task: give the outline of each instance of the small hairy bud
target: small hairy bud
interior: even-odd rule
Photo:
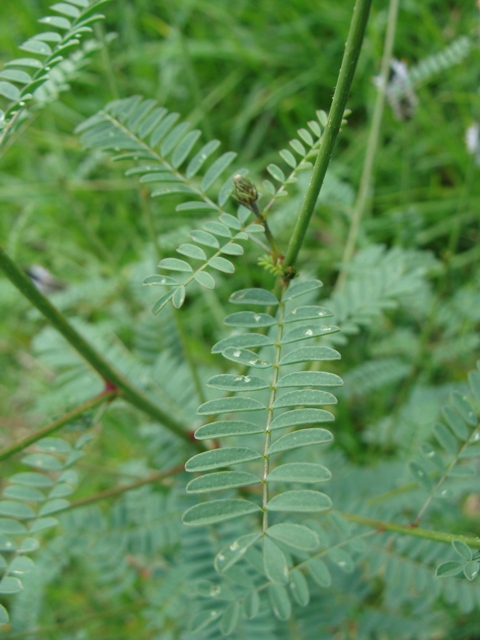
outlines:
[[[256,202],[258,198],[258,193],[254,184],[246,177],[240,174],[236,174],[233,179],[234,189],[234,196],[241,204],[250,209],[255,209]]]

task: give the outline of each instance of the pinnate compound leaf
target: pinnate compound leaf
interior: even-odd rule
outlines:
[[[287,354],[281,358],[280,365],[295,364],[304,362],[323,361],[327,361],[340,359],[340,355],[338,351],[329,347],[319,346],[312,346],[308,347],[303,347]]]
[[[264,426],[245,421],[232,420],[230,421],[221,421],[215,422],[199,427],[195,433],[195,439],[212,439],[224,437],[228,437],[242,435],[249,435],[264,432]]]
[[[231,163],[237,155],[235,152],[226,152],[211,165],[206,172],[203,178],[201,183],[201,187],[203,191],[207,191],[220,176],[223,172]]]
[[[158,267],[163,269],[175,271],[185,272],[192,273],[193,270],[190,264],[183,260],[175,258],[165,258],[159,262]]]
[[[20,461],[25,465],[50,471],[56,471],[61,470],[63,466],[62,462],[53,456],[48,454],[30,454],[23,457]]]
[[[239,364],[243,364],[248,367],[252,367],[255,369],[267,369],[272,366],[272,363],[262,358],[252,351],[248,349],[240,349],[237,347],[228,347],[222,351],[223,357]]]
[[[244,348],[256,348],[273,345],[273,339],[263,334],[251,333],[245,333],[247,334],[236,335],[232,335],[220,341],[214,345],[211,351],[213,353],[222,353],[227,347]]]
[[[217,210],[216,206],[208,202],[196,201],[189,201],[180,204],[176,206],[176,211],[204,210],[208,210],[209,211],[213,210]]]
[[[220,246],[219,242],[215,236],[203,230],[194,230],[190,232],[191,238],[196,242],[205,246],[213,248],[218,249]]]
[[[467,396],[461,393],[457,392],[453,392],[452,397],[452,401],[453,405],[465,422],[469,425],[473,427],[477,427],[477,419],[475,411],[470,402]]]
[[[13,102],[17,102],[20,98],[20,91],[15,85],[10,82],[0,81],[0,96],[2,96]]]
[[[285,183],[286,177],[284,173],[277,165],[274,164],[270,164],[267,166],[267,170],[274,179],[281,183]]]
[[[206,261],[207,259],[206,253],[199,246],[188,243],[183,243],[177,248],[177,252],[190,258],[199,260]]]
[[[456,440],[448,428],[444,424],[438,423],[433,426],[433,431],[436,438],[441,447],[448,453],[455,456],[457,449],[457,442]]]
[[[208,401],[200,406],[196,412],[200,415],[213,415],[221,413],[228,413],[250,411],[264,410],[267,408],[263,404],[256,400],[250,398],[232,397],[227,397],[214,400]]]
[[[264,537],[263,553],[263,557],[265,574],[271,582],[279,584],[288,584],[288,564],[284,552],[268,537]]]
[[[281,429],[289,427],[312,424],[316,424],[335,420],[334,417],[330,412],[320,409],[297,409],[295,410],[288,411],[274,418],[268,427],[272,430]]]
[[[237,291],[230,296],[229,301],[235,304],[248,304],[265,306],[278,305],[279,303],[278,299],[269,291],[261,288],[251,288]]]
[[[332,476],[331,472],[324,466],[313,463],[300,462],[296,463],[287,463],[273,469],[269,474],[267,478],[267,482],[294,482],[306,484],[311,484],[329,481]]]
[[[206,386],[227,391],[236,392],[259,390],[269,388],[269,383],[260,377],[228,374],[220,374],[209,379]]]
[[[440,578],[451,577],[456,576],[463,572],[464,563],[460,562],[453,561],[449,561],[443,563],[438,566],[435,573],[436,577]]]
[[[276,324],[276,320],[271,315],[263,313],[257,313],[250,311],[244,311],[231,314],[224,319],[224,324],[228,326],[251,328],[260,327],[269,327]]]
[[[217,554],[214,563],[216,570],[220,573],[226,571],[241,559],[250,547],[260,538],[261,534],[257,533],[248,534],[239,538],[232,543]]]
[[[283,585],[277,584],[271,584],[268,589],[269,597],[273,612],[278,619],[285,621],[289,619],[291,614],[291,604],[287,590]]]
[[[186,293],[186,289],[184,285],[179,285],[175,290],[173,295],[172,298],[172,302],[173,306],[177,309],[181,308],[185,300]]]
[[[195,131],[190,131],[180,143],[175,150],[172,155],[172,165],[177,169],[187,158],[190,152],[193,148],[201,133],[198,129],[193,130]]]
[[[310,338],[331,334],[339,331],[338,327],[334,325],[330,326],[312,325],[314,324],[294,328],[294,329],[286,332],[282,339],[282,344],[288,344]]]
[[[56,518],[49,516],[46,517],[38,518],[33,523],[29,529],[30,533],[35,533],[42,530],[55,526],[57,526],[59,522]]]
[[[30,558],[23,556],[18,556],[9,564],[9,574],[14,575],[22,575],[31,572],[35,568],[35,564]]]
[[[333,312],[323,307],[317,306],[304,306],[298,307],[289,312],[285,317],[284,324],[287,324],[304,320],[312,320],[329,317],[333,316]]]
[[[8,613],[4,606],[0,604],[0,625],[5,625],[9,623],[9,618]]]
[[[169,276],[166,276],[162,274],[155,274],[146,277],[143,281],[143,286],[176,286],[179,284],[177,280]]]
[[[226,273],[231,274],[235,272],[235,267],[232,262],[224,258],[217,256],[218,257],[213,257],[209,260],[208,264],[213,268],[219,271]]]
[[[222,499],[220,500],[215,500],[197,505],[190,508],[185,512],[182,519],[185,524],[191,526],[201,526],[215,524],[254,513],[261,510],[259,506],[249,501],[241,499]]]
[[[251,619],[255,618],[258,614],[260,607],[260,598],[258,593],[256,590],[252,590],[244,599],[244,605],[243,610],[244,614],[247,619]]]
[[[470,561],[465,564],[463,568],[463,572],[468,581],[473,581],[479,573],[480,567],[478,560]]]
[[[240,604],[238,601],[234,601],[226,608],[222,616],[220,624],[220,628],[221,632],[224,636],[228,636],[232,634],[236,628],[238,624],[240,617]]]
[[[270,445],[267,453],[270,455],[280,452],[304,446],[311,446],[317,444],[324,444],[332,441],[334,436],[328,431],[321,428],[307,428],[287,434],[283,436]]]
[[[31,487],[27,487],[19,485],[11,484],[4,489],[3,494],[4,497],[9,499],[14,500],[33,502],[41,502],[45,500],[45,497],[43,493],[37,489]]]
[[[162,296],[155,304],[152,308],[152,313],[155,315],[159,313],[166,305],[172,298],[175,292],[175,290],[171,290]]]
[[[219,449],[215,449],[197,454],[188,460],[185,466],[186,471],[191,472],[196,472],[212,470],[224,467],[251,461],[262,457],[257,451],[247,447],[226,447]]]
[[[30,507],[24,503],[11,500],[6,500],[4,501],[0,501],[0,516],[13,518],[18,519],[30,519],[35,517],[35,511]]]
[[[8,577],[3,577],[0,581],[0,595],[8,595],[18,593],[24,588],[21,582],[18,578],[12,577],[6,576]]]
[[[451,543],[457,554],[458,554],[464,559],[469,561],[473,558],[473,553],[469,546],[464,543],[463,541],[459,540],[455,540]]]
[[[286,301],[305,294],[316,290],[323,287],[323,283],[319,280],[309,280],[311,281],[297,282],[293,282],[289,287],[285,293],[283,298],[285,302]]]
[[[212,140],[203,146],[200,150],[192,159],[189,163],[186,170],[186,175],[189,179],[195,176],[208,158],[220,145],[220,140]]]
[[[331,562],[337,565],[337,567],[345,573],[349,574],[353,572],[355,568],[355,564],[351,556],[345,549],[339,548],[332,548],[328,553],[328,557]]]
[[[297,390],[287,392],[277,398],[272,405],[274,409],[283,407],[302,406],[313,406],[337,404],[337,398],[332,394],[323,390],[313,389],[299,389]]]
[[[410,471],[415,478],[427,491],[431,490],[433,485],[428,473],[424,467],[415,462],[410,462],[409,467]]]
[[[71,452],[72,448],[70,444],[64,440],[57,438],[47,437],[49,438],[43,438],[36,443],[36,447],[41,450],[47,452],[56,453],[67,454]]]
[[[229,255],[233,255],[237,256],[239,255],[243,255],[244,251],[244,249],[241,245],[234,243],[230,243],[225,244],[221,249],[221,252],[226,254]]]
[[[467,426],[456,410],[452,406],[448,405],[443,408],[443,415],[450,428],[453,432],[461,441],[465,441],[468,437],[470,432]]]
[[[204,229],[213,234],[224,238],[231,239],[232,235],[231,230],[227,226],[220,222],[216,221],[207,221],[203,226]]]
[[[312,513],[322,512],[331,508],[332,504],[331,500],[327,495],[317,491],[304,489],[306,490],[291,490],[277,495],[270,499],[266,507],[268,511],[284,511],[289,512]]]
[[[312,578],[316,583],[322,587],[328,587],[331,585],[332,581],[331,575],[325,563],[321,559],[317,558],[312,558],[307,562],[307,567]]]
[[[215,289],[216,283],[213,277],[207,272],[203,270],[195,272],[194,277],[195,281],[199,283],[203,287],[210,290]]]
[[[220,491],[233,488],[252,485],[260,483],[260,479],[251,473],[243,472],[226,471],[222,472],[213,473],[195,478],[188,483],[186,490],[189,493],[200,493],[212,491]]]
[[[327,386],[342,386],[343,382],[341,378],[335,374],[327,372],[305,371],[288,373],[280,378],[277,385],[278,388],[285,387],[304,387]]]
[[[289,587],[294,599],[299,605],[304,606],[308,605],[310,599],[310,595],[307,581],[305,577],[302,572],[298,568],[290,573],[290,582]]]
[[[320,542],[316,533],[307,527],[303,525],[292,523],[280,523],[272,526],[267,529],[267,535],[283,543],[292,548],[307,551],[313,551],[318,548]]]
[[[42,505],[39,512],[39,516],[45,516],[67,508],[70,504],[68,501],[62,498],[56,498],[58,499],[51,500]]]

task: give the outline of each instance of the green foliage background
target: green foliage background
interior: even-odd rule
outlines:
[[[188,298],[179,320],[169,308],[153,317],[150,310],[158,295],[141,282],[205,219],[201,211],[174,211],[179,197],[151,199],[149,191],[106,154],[82,147],[74,128],[114,99],[138,94],[152,98],[202,131],[202,141],[219,138],[222,152],[236,150],[235,167],[248,167],[251,179],[260,187],[269,163],[283,164],[278,154],[319,109],[329,109],[351,17],[351,2],[179,0],[114,0],[101,8],[107,19],[94,28],[95,47],[66,89],[10,140],[0,157],[0,238],[5,249],[24,269],[40,263],[68,286],[50,298],[119,369],[149,391],[190,430],[202,424],[195,412],[201,402],[184,356],[188,353],[202,382],[224,369],[210,347],[228,334],[222,321],[232,310],[228,295],[240,288],[274,286],[274,276],[256,265],[263,252],[253,247],[235,261],[236,273],[221,277],[214,291],[201,290]],[[431,432],[453,390],[468,394],[467,378],[480,356],[479,160],[465,149],[465,130],[480,119],[478,8],[460,3],[406,0],[401,4],[393,55],[413,67],[427,60],[416,86],[418,105],[412,118],[399,122],[387,105],[384,115],[369,212],[361,225],[356,259],[341,293],[335,287],[360,179],[376,92],[373,77],[379,73],[388,6],[374,3],[348,107],[352,112],[342,129],[298,266],[301,273],[324,282],[322,301],[342,330],[332,342],[343,358],[330,369],[344,378],[334,425],[335,443],[325,456],[334,478],[327,492],[343,511],[406,524],[415,517],[427,494],[407,465],[419,461],[423,441],[439,448]],[[218,630],[190,631],[184,623],[190,609],[199,614],[216,606],[208,600],[190,599],[195,579],[215,580],[212,557],[230,538],[233,524],[216,531],[182,528],[179,516],[194,501],[183,494],[188,475],[178,474],[59,516],[63,526],[46,534],[23,592],[8,599],[13,624],[7,638],[216,638]],[[456,558],[448,545],[383,532],[349,550],[357,562],[351,575],[334,567],[331,589],[313,583],[311,602],[323,602],[320,616],[313,606],[296,609],[289,623],[278,622],[267,609],[234,632],[240,638],[416,638],[478,638],[480,590],[478,581],[434,578],[436,565]],[[102,383],[3,277],[0,281],[0,449],[101,391]],[[93,425],[94,438],[75,467],[81,481],[72,502],[183,464],[195,452],[128,405],[116,400]],[[434,502],[422,527],[461,535],[479,536],[478,477],[450,478],[452,499]],[[18,44],[39,31],[37,20],[48,13],[48,3],[32,0],[3,0],[0,10],[0,59],[18,58]],[[303,177],[271,211],[269,220],[280,245],[286,248],[307,183]],[[332,519],[325,525],[331,540],[360,536],[367,529]],[[89,415],[61,432],[72,443],[89,430]],[[2,464],[2,479],[23,469],[16,458]],[[444,53],[459,38],[465,47],[457,58]]]

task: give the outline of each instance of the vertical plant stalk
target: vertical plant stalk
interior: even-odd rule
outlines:
[[[134,386],[103,357],[89,342],[85,340],[60,312],[33,284],[29,279],[0,247],[0,268],[14,285],[40,312],[50,323],[70,344],[105,380],[107,389],[119,390],[124,400],[141,410],[159,422],[177,436],[203,451],[204,447],[199,443],[192,440],[183,425],[160,407],[141,391]]]
[[[106,390],[71,410],[56,420],[51,422],[11,445],[0,450],[0,461],[10,457],[15,454],[23,450],[30,445],[47,436],[57,431],[62,427],[97,406],[114,399],[117,395],[116,390]]]
[[[352,213],[349,231],[343,254],[340,273],[335,286],[335,290],[340,290],[344,285],[349,265],[352,259],[359,231],[361,220],[365,212],[367,200],[370,192],[375,157],[378,145],[380,131],[385,103],[386,94],[396,28],[399,4],[399,0],[390,0],[383,55],[381,63],[380,78],[367,145],[357,199]]]
[[[287,251],[284,264],[285,269],[294,267],[305,237],[314,208],[328,168],[337,136],[341,126],[346,104],[352,83],[363,41],[370,8],[372,0],[356,0],[337,84],[335,90],[329,115],[305,198],[294,229]]]
[[[281,345],[284,323],[283,325],[285,310],[285,303],[282,299],[279,304],[277,327],[277,335],[275,343],[275,359],[273,365],[273,376],[268,406],[266,411],[268,411],[265,431],[265,442],[263,456],[263,475],[262,479],[263,485],[262,501],[263,517],[262,530],[264,535],[268,528],[268,515],[267,504],[269,500],[269,485],[267,479],[269,472],[269,457],[267,453],[270,446],[271,436],[270,425],[272,421],[273,411],[273,405],[275,400],[277,389],[277,384],[280,367]]]

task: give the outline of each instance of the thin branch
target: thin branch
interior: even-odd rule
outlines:
[[[338,511],[343,517],[352,522],[374,528],[378,530],[378,532],[391,531],[411,536],[449,544],[456,540],[460,540],[472,548],[476,549],[480,549],[480,537],[474,537],[423,529],[410,525],[403,525],[391,522],[369,518],[364,516]]]
[[[372,0],[356,0],[344,54],[338,78],[326,127],[322,137],[321,143],[308,189],[291,238],[286,255],[284,265],[285,269],[294,267],[305,237],[331,157],[337,136],[341,126],[346,104],[352,83],[363,40]]]
[[[177,436],[200,450],[204,450],[204,446],[199,442],[191,439],[183,424],[178,421],[154,402],[140,390],[133,385],[102,356],[89,342],[85,340],[52,303],[37,289],[26,275],[22,272],[0,246],[0,268],[15,286],[40,312],[50,323],[91,366],[100,374],[110,388],[114,387],[120,391],[124,400],[143,411]]]
[[[59,418],[51,422],[11,445],[0,450],[0,461],[4,460],[21,451],[42,438],[53,433],[68,423],[72,421],[91,409],[103,403],[114,399],[117,395],[116,390],[106,390],[68,412]]]
[[[112,498],[145,485],[165,479],[184,471],[184,465],[180,464],[168,470],[155,473],[134,482],[109,489],[77,500],[72,502],[63,509],[55,512],[56,514],[92,504],[96,502]]]
[[[371,186],[374,162],[378,145],[379,136],[384,108],[387,86],[396,28],[399,0],[390,0],[389,10],[383,55],[381,64],[380,79],[372,120],[362,172],[358,195],[352,215],[349,232],[342,259],[341,269],[334,289],[339,290],[343,287],[346,277],[347,271],[353,255],[362,217],[364,213]]]

